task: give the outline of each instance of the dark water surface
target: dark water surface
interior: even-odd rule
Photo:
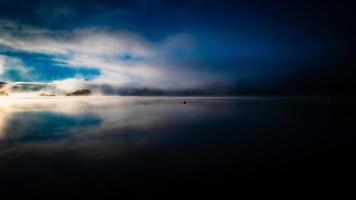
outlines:
[[[346,180],[353,180],[355,155],[355,101],[346,99],[308,98],[68,98],[58,99],[0,99],[0,191],[14,192],[23,191],[44,193],[82,192],[86,194],[91,191],[100,192],[104,194],[118,194],[122,191],[135,191],[131,194],[164,193],[178,193],[183,194],[190,191],[203,195],[214,193],[223,194],[234,193],[243,188],[266,187],[278,190],[282,187],[300,190],[314,190],[316,185],[328,188],[342,185],[347,187]]]

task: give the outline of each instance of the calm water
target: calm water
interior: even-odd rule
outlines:
[[[125,98],[95,98],[0,99],[0,191],[47,191],[51,192],[78,191],[96,191],[106,193],[118,193],[119,189],[150,192],[177,191],[182,192],[193,191],[209,194],[209,190],[219,192],[236,191],[240,188],[258,185],[276,187],[292,185],[313,188],[315,184],[329,186],[336,184],[340,186],[342,178],[351,178],[353,174],[355,122],[355,105],[353,100],[336,100],[316,98],[309,99],[301,98]]]

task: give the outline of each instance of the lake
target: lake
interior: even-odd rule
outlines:
[[[116,97],[28,98],[24,99],[5,97],[0,99],[0,191],[14,192],[21,191],[33,192],[37,191],[53,193],[97,191],[106,194],[120,194],[120,190],[152,193],[184,194],[189,191],[199,195],[236,193],[239,189],[262,186],[277,189],[284,187],[291,189],[300,188],[314,190],[315,185],[330,187],[342,184],[345,177],[351,179],[354,169],[355,100],[346,99],[287,97],[236,97],[232,98],[216,97],[203,98],[183,97]]]

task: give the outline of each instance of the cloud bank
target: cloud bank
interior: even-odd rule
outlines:
[[[7,51],[33,53],[46,55],[50,56],[52,62],[59,67],[68,66],[74,68],[81,68],[98,69],[101,74],[87,82],[91,84],[106,84],[119,87],[132,85],[140,87],[179,88],[187,88],[197,86],[208,83],[223,80],[223,77],[194,69],[194,66],[187,64],[183,64],[173,59],[170,55],[178,50],[187,54],[193,51],[193,41],[189,36],[182,34],[178,34],[167,37],[166,39],[158,42],[153,42],[137,34],[126,31],[120,31],[97,27],[81,28],[66,31],[45,29],[22,24],[12,21],[0,21],[0,46]],[[24,69],[26,69],[17,58],[12,58],[0,56],[0,75],[12,68],[22,69],[22,76],[26,75]],[[81,79],[84,77],[71,77]],[[8,63],[16,61],[15,63]]]

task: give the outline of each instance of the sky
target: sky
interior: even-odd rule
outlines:
[[[94,84],[103,84],[118,87],[129,86],[171,89],[186,89],[218,84],[235,86],[239,88],[273,88],[278,91],[303,90],[319,91],[326,87],[333,91],[355,92],[354,81],[351,75],[354,70],[354,31],[355,17],[351,3],[340,1],[248,1],[200,0],[192,1],[182,0],[178,1],[148,0],[99,1],[15,0],[1,0],[0,5],[0,81],[15,82],[58,82],[72,84],[85,81]]]

